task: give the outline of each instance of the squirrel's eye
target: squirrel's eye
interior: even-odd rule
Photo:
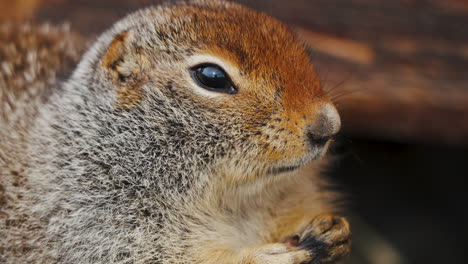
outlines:
[[[231,80],[225,71],[220,67],[216,65],[210,64],[203,64],[194,67],[190,69],[191,74],[193,79],[198,83],[198,85],[205,89],[213,91],[227,93],[232,94],[237,93],[237,89],[234,86]]]

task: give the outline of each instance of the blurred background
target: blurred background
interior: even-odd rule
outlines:
[[[353,264],[446,263],[467,263],[468,255],[468,191],[468,38],[468,0],[239,0],[244,4],[267,13],[291,25],[310,46],[313,61],[325,88],[337,103],[343,122],[343,131],[332,150],[336,160],[327,175],[345,195],[347,215],[351,220],[353,231],[353,251],[346,263]],[[70,23],[71,29],[91,41],[113,22],[134,9],[161,1],[129,0],[0,0],[0,20],[28,20],[37,22]]]

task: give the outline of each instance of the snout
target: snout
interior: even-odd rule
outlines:
[[[326,144],[331,138],[339,132],[341,125],[340,117],[335,107],[330,104],[325,104],[319,111],[313,123],[308,126],[306,131],[308,139],[311,145],[316,146],[322,146]]]

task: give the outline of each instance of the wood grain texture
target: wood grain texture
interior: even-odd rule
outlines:
[[[290,24],[310,46],[313,60],[326,88],[338,102],[343,120],[343,129],[345,133],[356,136],[385,139],[394,141],[468,144],[468,2],[461,0],[393,0],[291,0],[286,2],[279,0],[239,0],[245,4],[266,12]],[[36,20],[58,22],[69,21],[74,29],[90,37],[95,36],[125,14],[140,7],[161,2],[142,0],[137,1],[123,0],[42,0],[35,14]]]

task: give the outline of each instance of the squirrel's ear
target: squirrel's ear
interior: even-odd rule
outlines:
[[[129,45],[130,41],[132,37],[131,32],[124,32],[115,36],[102,59],[101,65],[106,69],[112,74],[116,81],[124,82],[129,81],[129,78],[133,79],[137,79],[141,71],[140,66],[141,64],[137,61],[139,56],[136,54],[137,50]]]
[[[145,64],[141,55],[141,50],[131,45],[130,41],[132,37],[131,32],[124,32],[117,35],[111,43],[102,59],[101,64],[111,77],[115,83],[116,93],[116,107],[119,109],[129,109],[139,104],[143,98],[141,86],[145,79],[144,75],[142,73]]]

